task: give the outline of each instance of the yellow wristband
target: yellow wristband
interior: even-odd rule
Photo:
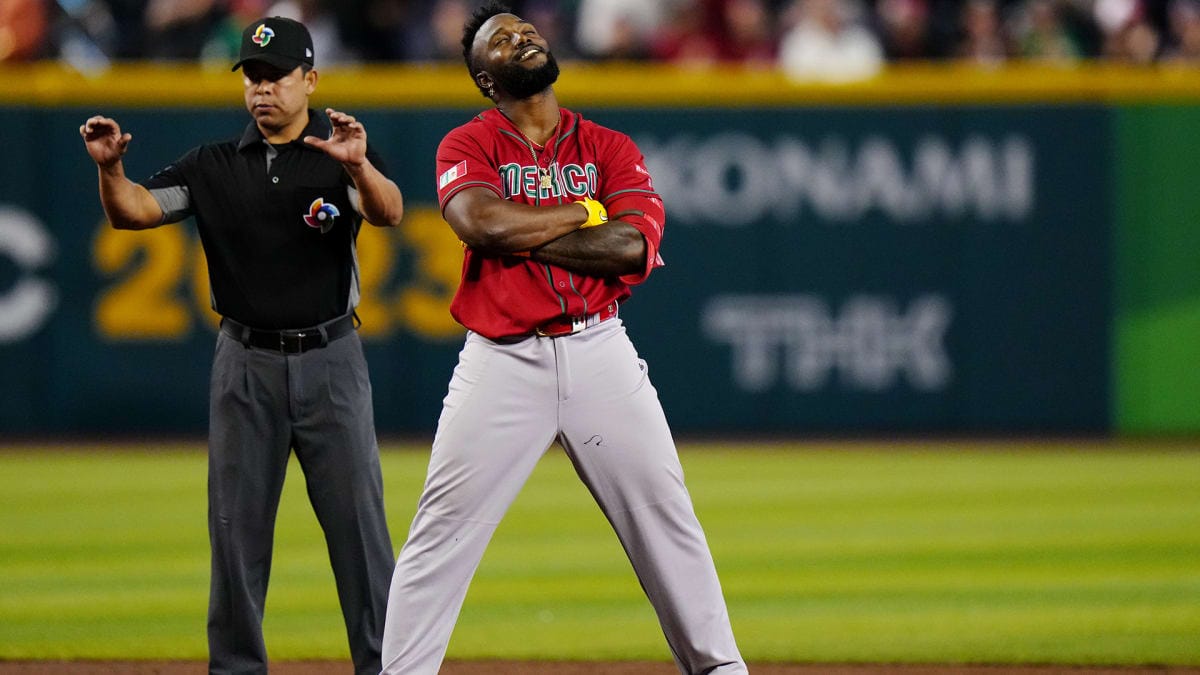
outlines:
[[[588,217],[586,222],[579,227],[584,228],[598,226],[608,222],[608,217],[607,212],[603,204],[596,200],[589,198],[585,198],[576,202],[584,205],[588,212]]]

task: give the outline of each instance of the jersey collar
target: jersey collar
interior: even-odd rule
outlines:
[[[329,137],[332,127],[326,115],[313,109],[308,108],[308,124],[298,137],[288,144],[304,149],[318,151],[305,143],[301,140],[308,135],[323,139]],[[266,141],[255,123],[252,119],[245,128],[237,146],[239,153],[249,147],[258,147]]]
[[[497,108],[491,108],[483,111],[477,116],[480,120],[488,123],[495,127],[509,130],[515,133],[518,138],[525,138],[519,128],[505,115]],[[554,144],[574,133],[577,122],[576,115],[567,109],[560,106],[559,111],[560,119],[558,132],[555,137],[550,140],[549,144]]]

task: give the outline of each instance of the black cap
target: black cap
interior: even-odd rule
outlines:
[[[302,65],[314,66],[313,40],[304,25],[292,19],[276,16],[262,19],[251,23],[242,33],[239,61],[231,69],[236,70],[246,62],[252,60],[259,60],[288,71]]]

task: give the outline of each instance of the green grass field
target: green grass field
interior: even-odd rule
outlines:
[[[688,443],[680,447],[688,483],[716,559],[743,655],[750,661],[1200,665],[1200,445],[1049,443],[805,443],[791,444]],[[107,445],[61,449],[9,448],[0,455],[0,659],[203,659],[208,567],[203,446],[122,450]],[[669,659],[665,641],[615,538],[560,450],[547,455],[495,536],[468,596],[449,654],[450,658]],[[265,631],[273,659],[344,658],[345,640],[323,543],[294,461],[281,506]],[[388,445],[383,455],[389,517],[396,547],[402,544],[424,476],[426,448]]]

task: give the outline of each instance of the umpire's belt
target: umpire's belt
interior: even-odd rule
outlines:
[[[536,335],[544,337],[556,337],[574,334],[616,316],[618,306],[616,302],[612,302],[600,311],[590,315],[573,317],[569,316],[562,316],[544,323],[535,330]]]
[[[281,330],[265,330],[252,328],[228,318],[221,318],[221,331],[248,347],[288,354],[299,354],[312,349],[324,347],[332,341],[348,334],[356,329],[356,316],[352,313],[310,328]]]

